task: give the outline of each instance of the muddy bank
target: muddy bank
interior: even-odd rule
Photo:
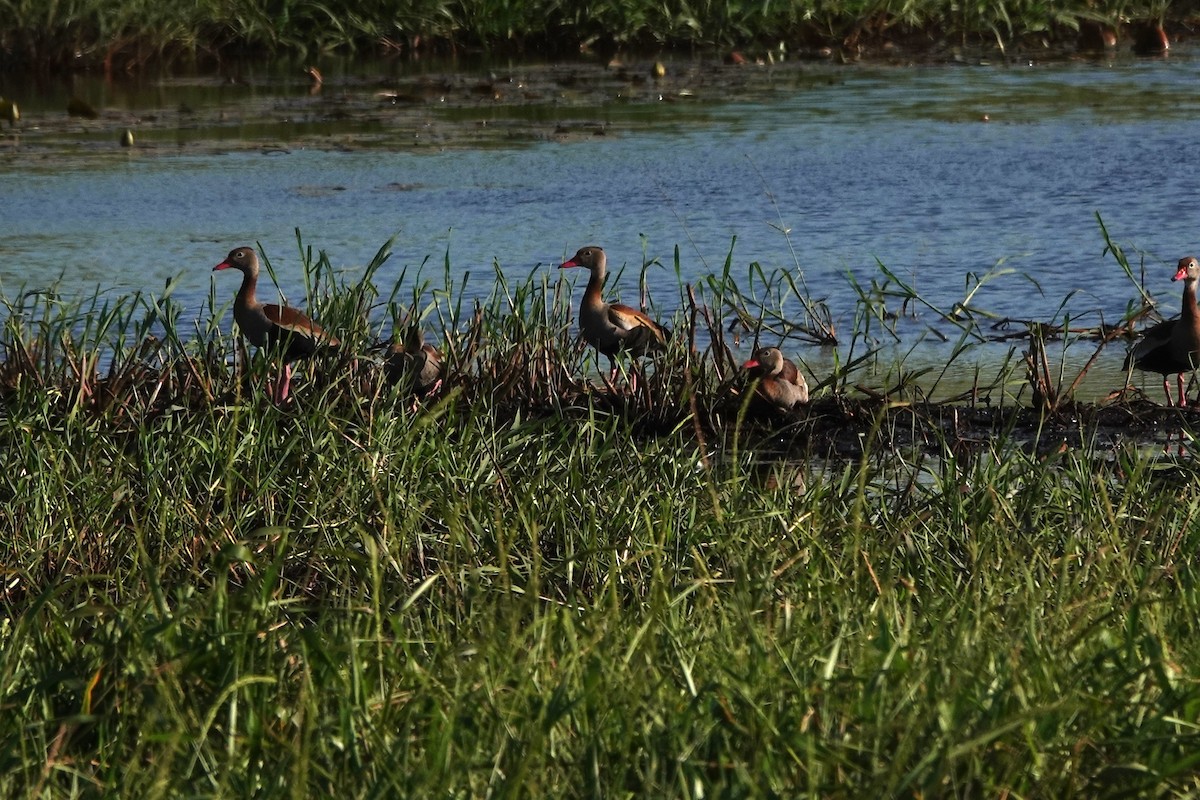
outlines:
[[[19,107],[19,119],[0,124],[0,158],[9,163],[76,155],[158,156],[246,151],[275,152],[301,148],[334,151],[365,149],[481,148],[615,136],[660,124],[652,109],[670,107],[670,125],[703,124],[714,107],[724,104],[771,102],[772,97],[840,83],[849,69],[884,70],[916,65],[952,68],[991,68],[1081,60],[1102,63],[1133,58],[1127,49],[1081,50],[1075,46],[1008,54],[940,45],[920,48],[890,44],[872,48],[819,48],[793,53],[778,49],[748,55],[736,50],[713,56],[581,57],[560,63],[410,62],[339,63],[322,70],[305,64],[229,65],[212,74],[111,79],[86,74],[64,81],[9,76],[0,83],[0,94]],[[963,122],[984,121],[985,116],[964,114]]]

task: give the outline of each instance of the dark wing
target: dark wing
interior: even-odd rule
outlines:
[[[1152,371],[1161,371],[1152,367],[1142,365],[1148,358],[1152,361],[1157,360],[1152,357],[1155,352],[1168,346],[1175,328],[1178,322],[1178,318],[1162,321],[1147,329],[1129,351],[1123,366],[1124,371],[1134,366]]]
[[[263,313],[272,324],[268,337],[270,341],[283,347],[285,361],[310,356],[322,348],[335,349],[341,344],[338,340],[301,312],[290,307],[267,304],[262,307]]]
[[[613,304],[608,307],[608,319],[614,326],[626,334],[621,337],[624,349],[636,353],[643,353],[648,351],[665,349],[669,332],[642,312],[622,304]]]

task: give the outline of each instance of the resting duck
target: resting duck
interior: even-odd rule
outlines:
[[[615,358],[618,353],[624,352],[636,357],[665,350],[669,331],[642,312],[623,304],[611,304],[604,301],[601,294],[606,275],[606,255],[599,246],[582,247],[570,260],[560,264],[560,269],[582,267],[590,270],[590,277],[579,309],[579,324],[584,339],[609,359],[611,369],[610,382],[615,380],[617,370]]]
[[[1178,385],[1178,406],[1186,406],[1185,375],[1200,367],[1200,312],[1197,308],[1196,291],[1197,281],[1200,277],[1200,264],[1195,257],[1186,257],[1179,260],[1173,281],[1184,280],[1184,285],[1181,315],[1177,318],[1164,321],[1147,329],[1125,358],[1124,369],[1128,371],[1131,367],[1163,375],[1163,386],[1168,406],[1173,405],[1168,376],[1176,373]]]
[[[776,347],[758,348],[743,366],[757,382],[756,393],[774,408],[783,411],[791,411],[795,406],[808,402],[809,394],[807,383],[795,364],[783,356],[782,352]]]
[[[442,384],[445,367],[443,356],[437,348],[430,344],[422,344],[418,347],[407,346],[397,342],[390,346],[383,367],[386,378],[391,384],[403,384],[417,399],[436,393]]]
[[[301,312],[291,307],[260,303],[255,295],[260,266],[257,254],[252,247],[239,247],[231,251],[225,260],[215,266],[212,270],[239,269],[243,274],[242,284],[235,298],[233,313],[240,330],[256,347],[268,349],[281,358],[282,371],[273,394],[274,401],[281,404],[288,400],[291,374],[290,362],[309,357],[323,349],[336,349],[341,343]]]

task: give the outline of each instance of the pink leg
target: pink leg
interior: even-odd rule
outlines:
[[[280,405],[286,402],[289,395],[291,370],[289,364],[284,364],[279,379],[275,396],[275,402]]]
[[[606,386],[609,391],[616,391],[616,380],[618,373],[618,369],[614,359],[610,356],[610,370],[606,382]]]
[[[1178,378],[1178,403],[1180,407],[1187,407],[1187,398],[1185,393],[1186,389],[1186,384],[1184,376],[1184,373],[1179,373]]]
[[[410,412],[415,413],[418,409],[423,398],[426,397],[432,397],[438,392],[442,385],[443,381],[439,378],[430,389],[421,396],[414,397]]]
[[[1166,403],[1168,407],[1175,405],[1170,391],[1170,382],[1168,377],[1164,375],[1163,383],[1163,387],[1166,398]]]

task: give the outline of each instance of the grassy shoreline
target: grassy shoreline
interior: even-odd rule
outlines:
[[[254,0],[207,0],[194,4],[139,3],[87,0],[49,4],[27,0],[0,0],[0,66],[28,70],[100,68],[119,73],[158,63],[215,63],[234,56],[314,58],[333,53],[388,53],[400,55],[485,52],[559,57],[590,50],[603,55],[621,50],[652,52],[673,49],[712,51],[723,54],[743,49],[750,58],[843,50],[853,53],[882,52],[896,45],[921,52],[965,45],[992,48],[1101,47],[1110,33],[1117,44],[1135,44],[1148,30],[1164,24],[1172,37],[1189,34],[1196,17],[1194,7],[1160,2],[1136,7],[1123,2],[1043,4],[1015,1],[970,5],[935,2],[882,4],[828,3],[768,4],[745,2],[702,4],[623,3],[576,6],[554,2],[496,3],[485,0],[413,3],[402,7],[381,3],[318,3],[307,0],[287,0],[271,5]]]
[[[264,400],[267,366],[218,329],[221,306],[197,326],[180,320],[167,296],[71,306],[44,294],[9,302],[0,375],[0,520],[5,612],[0,623],[0,696],[9,725],[0,726],[0,792],[9,797],[122,796],[815,796],[1182,796],[1200,791],[1200,612],[1196,566],[1200,493],[1195,463],[1101,437],[1063,387],[1043,386],[995,409],[995,428],[957,430],[973,403],[921,404],[910,386],[878,398],[848,398],[854,368],[827,385],[815,407],[784,420],[755,413],[722,338],[733,318],[819,329],[820,308],[790,319],[791,294],[756,309],[726,276],[696,287],[693,311],[677,319],[673,348],[632,398],[587,384],[590,355],[574,341],[570,299],[559,283],[498,281],[492,300],[473,309],[442,288],[381,291],[370,285],[386,246],[359,284],[340,286],[323,256],[305,256],[316,315],[347,342],[347,355],[315,365],[297,385],[298,403],[282,410]],[[415,322],[445,349],[455,373],[446,392],[417,408],[361,354],[379,337]],[[822,421],[859,443],[851,452],[818,435]],[[1146,417],[1195,430],[1190,411]],[[713,346],[698,354],[687,346],[702,329]],[[1112,412],[1136,419],[1137,403]]]

